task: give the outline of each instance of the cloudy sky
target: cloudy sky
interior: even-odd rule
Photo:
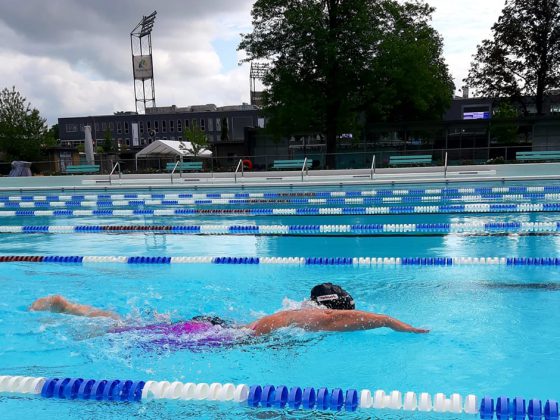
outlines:
[[[210,103],[221,105],[238,104],[249,101],[248,65],[238,66],[239,54],[236,50],[240,34],[251,30],[250,12],[253,0],[100,0],[23,0],[25,1],[0,1],[0,88],[14,86],[53,124],[59,116],[110,114],[118,110],[134,110],[134,103],[129,34],[141,18],[156,9],[158,13],[152,35],[156,97],[158,106],[175,104],[181,106]],[[491,24],[497,20],[505,0],[427,0],[436,8],[433,24],[445,39],[445,55],[458,89],[468,70],[471,57],[480,41],[489,36]]]

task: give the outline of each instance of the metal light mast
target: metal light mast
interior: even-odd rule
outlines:
[[[250,97],[251,105],[255,105],[261,107],[263,106],[262,99],[262,90],[257,90],[257,81],[262,80],[269,68],[268,64],[261,63],[251,62],[250,73]]]
[[[130,35],[134,85],[135,102],[136,112],[139,112],[139,103],[144,114],[148,105],[156,106],[154,81],[152,52],[151,33],[157,12],[155,11],[148,16],[144,16],[138,24],[132,31]]]

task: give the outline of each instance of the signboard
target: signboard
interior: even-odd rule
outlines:
[[[464,112],[463,117],[464,120],[473,120],[486,119],[490,119],[490,113],[488,112]]]
[[[153,73],[152,56],[150,55],[141,55],[137,56],[133,56],[133,68],[134,78],[140,80],[149,79],[153,77]]]

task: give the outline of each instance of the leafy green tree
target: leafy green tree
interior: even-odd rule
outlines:
[[[510,103],[506,102],[501,102],[494,110],[491,121],[490,134],[492,139],[501,144],[509,144],[514,143],[517,141],[519,130],[519,125],[517,120],[519,115],[518,109]]]
[[[492,39],[483,40],[478,47],[465,82],[476,89],[477,94],[492,97],[505,97],[515,101],[526,107],[524,95],[534,96],[537,113],[542,115],[544,96],[552,89],[560,86],[560,0],[507,0],[501,15],[492,28],[493,35]]]
[[[0,151],[4,153],[7,159],[16,160],[27,160],[31,161],[40,159],[42,148],[48,145],[49,141],[47,137],[47,127],[46,120],[41,117],[38,110],[32,107],[21,94],[12,87],[12,91],[5,87],[0,93]]]
[[[443,39],[425,18],[434,10],[426,5],[416,5],[403,10],[398,7],[388,7],[393,23],[380,42],[377,55],[372,61],[372,71],[368,74],[365,100],[368,121],[381,121],[398,122],[405,121],[438,120],[450,106],[454,89],[453,81],[443,57]]]
[[[191,153],[196,157],[200,154],[202,150],[207,148],[209,143],[206,135],[204,131],[196,125],[193,124],[192,126],[188,127],[183,130],[183,138],[189,142],[191,146],[189,147],[185,145],[185,149]]]
[[[104,152],[109,154],[114,152],[115,150],[111,131],[108,128],[104,133],[103,142],[102,147]]]
[[[451,99],[453,86],[447,68],[441,58],[441,39],[429,25],[432,8],[420,2],[403,3],[393,0],[256,0],[252,10],[253,32],[243,35],[239,48],[247,52],[247,61],[263,60],[271,64],[262,81],[266,88],[263,98],[268,119],[268,129],[277,134],[290,135],[297,132],[325,134],[327,145],[327,166],[334,167],[337,138],[340,134],[358,132],[365,113],[375,119],[392,118],[397,114],[402,120],[416,116],[416,107],[420,107],[419,115],[432,113],[442,115],[440,103]],[[386,80],[394,84],[392,93],[379,97],[374,95],[381,91]],[[431,79],[443,76],[442,89],[431,90],[436,83],[423,80],[426,75]],[[415,97],[400,98],[402,102],[395,107],[394,97],[411,94]],[[413,51],[417,39],[422,44],[418,51]],[[405,89],[398,86],[403,79],[409,85]],[[408,62],[409,57],[420,58],[418,63]],[[410,71],[411,65],[421,70],[415,74]],[[408,36],[406,43],[400,39],[403,34]]]

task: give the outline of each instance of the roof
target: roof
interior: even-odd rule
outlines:
[[[195,155],[192,152],[192,146],[190,142],[185,141],[163,140],[156,140],[137,153],[135,158],[151,156],[162,156],[191,157]],[[207,158],[212,156],[212,151],[205,149],[203,149],[196,157]]]

